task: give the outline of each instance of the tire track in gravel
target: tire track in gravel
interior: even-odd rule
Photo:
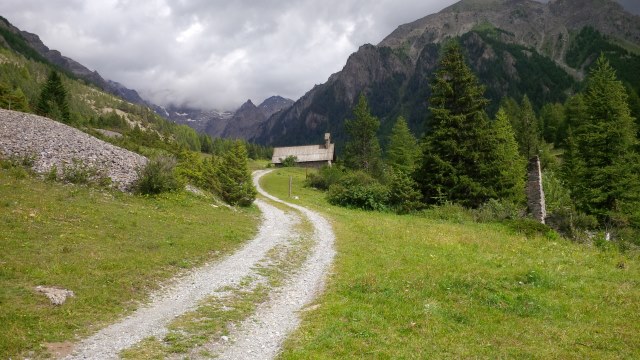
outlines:
[[[315,298],[323,289],[326,277],[336,252],[333,247],[335,236],[329,222],[319,214],[304,207],[288,203],[269,194],[260,187],[259,182],[260,178],[273,170],[262,170],[254,173],[254,183],[260,194],[273,201],[280,203],[297,210],[307,217],[313,226],[314,245],[310,255],[299,271],[281,287],[275,290],[269,301],[259,307],[255,314],[244,321],[237,333],[232,335],[230,345],[224,349],[216,359],[273,359],[280,351],[282,343],[286,338],[300,323],[299,312]]]
[[[150,302],[123,319],[103,329],[78,344],[73,353],[65,359],[118,359],[118,353],[149,337],[162,338],[167,332],[166,326],[176,317],[195,308],[199,301],[229,286],[238,285],[241,280],[252,273],[253,269],[273,247],[288,243],[292,237],[297,236],[295,226],[299,220],[297,216],[285,212],[259,199],[255,201],[262,213],[262,222],[257,236],[236,252],[217,262],[206,265],[174,280],[165,288],[152,296]],[[310,255],[299,271],[281,287],[273,291],[268,302],[259,307],[256,313],[243,322],[229,344],[221,348],[221,359],[267,359],[275,357],[287,335],[300,323],[297,312],[310,302],[323,288],[326,275],[335,254],[333,247],[334,235],[330,224],[318,214],[303,207],[287,203],[266,193],[259,185],[259,179],[271,170],[254,172],[254,182],[258,190],[263,196],[297,210],[307,217],[313,225],[314,245]]]

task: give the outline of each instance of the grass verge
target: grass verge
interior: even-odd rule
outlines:
[[[45,182],[29,176],[20,168],[0,169],[0,313],[0,354],[7,358],[46,356],[46,345],[75,339],[86,335],[130,311],[164,280],[235,249],[255,233],[259,213],[256,208],[235,211],[225,207],[213,208],[212,200],[181,192],[148,198],[87,187]],[[61,306],[52,306],[44,296],[33,291],[36,285],[56,286],[74,291],[76,295]]]
[[[337,258],[325,292],[317,301],[318,309],[304,313],[302,326],[289,338],[281,355],[282,359],[412,358],[530,358],[535,359],[640,358],[640,259],[633,253],[622,254],[615,250],[605,251],[553,237],[526,236],[503,224],[481,224],[465,220],[453,222],[442,219],[344,209],[328,205],[322,192],[302,187],[305,169],[278,169],[263,178],[262,185],[269,192],[284,199],[288,198],[288,178],[293,175],[293,193],[299,200],[290,200],[322,212],[331,219],[337,236]]]

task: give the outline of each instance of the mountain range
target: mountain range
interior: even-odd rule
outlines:
[[[147,106],[163,117],[216,137],[241,138],[265,145],[295,145],[319,142],[325,132],[330,132],[339,150],[346,139],[343,127],[359,94],[366,95],[373,114],[381,119],[380,135],[383,145],[396,118],[401,115],[406,118],[413,133],[418,136],[425,131],[431,78],[437,63],[442,44],[454,38],[458,38],[472,68],[486,87],[486,96],[492,101],[488,112],[495,113],[502,98],[508,96],[518,100],[526,94],[537,109],[546,103],[561,102],[578,90],[591,64],[600,52],[604,52],[630,90],[640,94],[640,17],[629,13],[614,0],[552,0],[546,3],[530,0],[463,0],[439,12],[400,26],[377,45],[365,44],[348,58],[342,70],[330,76],[326,82],[316,86],[296,101],[273,95],[257,106],[249,99],[235,113],[188,108],[177,106],[162,107],[144,100],[136,91],[104,78],[98,73],[44,45],[38,36],[16,28],[5,19],[0,19],[0,45],[11,48],[30,58],[46,60],[68,73],[132,103]],[[12,41],[16,35],[24,39],[28,45]]]
[[[589,67],[599,52],[605,50],[621,76],[636,92],[640,91],[639,71],[640,59],[640,17],[626,12],[622,6],[612,0],[553,0],[545,4],[530,0],[463,0],[439,12],[400,26],[377,45],[364,45],[348,59],[342,71],[334,74],[323,84],[316,86],[299,99],[293,106],[273,116],[259,127],[258,135],[250,139],[259,143],[277,145],[294,145],[317,141],[326,132],[331,132],[339,147],[345,140],[343,122],[351,116],[351,110],[358,95],[362,93],[367,96],[373,114],[381,119],[380,137],[383,142],[397,116],[404,115],[416,136],[423,132],[428,113],[429,83],[437,62],[441,45],[452,38],[458,38],[473,70],[487,88],[486,96],[491,100],[490,112],[496,111],[502,97],[509,96],[519,100],[526,93],[537,108],[547,102],[562,102],[579,87]]]

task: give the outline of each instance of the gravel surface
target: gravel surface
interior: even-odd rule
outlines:
[[[258,308],[256,313],[244,321],[237,333],[230,336],[231,344],[217,359],[273,359],[279,353],[282,343],[290,332],[298,326],[300,321],[298,312],[311,302],[323,289],[325,278],[335,255],[333,245],[335,237],[329,222],[317,213],[303,207],[285,202],[265,192],[258,184],[258,179],[272,170],[263,170],[255,173],[254,182],[259,192],[265,197],[293,208],[303,213],[313,223],[315,243],[311,254],[299,272],[282,287],[276,290],[269,301]]]
[[[73,166],[74,161],[81,161],[85,166],[98,170],[103,174],[109,177],[120,190],[128,190],[137,179],[136,169],[143,166],[147,163],[147,159],[140,155],[105,142],[74,128],[53,120],[32,114],[0,109],[0,156],[11,157],[35,157],[33,170],[38,173],[47,173],[55,165],[60,175],[65,166]]]
[[[67,359],[114,359],[119,352],[150,336],[161,338],[167,333],[166,325],[174,318],[188,311],[193,310],[199,301],[229,286],[235,286],[246,276],[252,274],[253,269],[265,256],[268,250],[280,244],[285,244],[298,235],[294,227],[300,221],[297,216],[283,211],[260,200],[256,200],[256,204],[264,214],[258,235],[240,250],[221,261],[205,266],[177,279],[166,288],[153,296],[151,302],[117,323],[109,326],[81,342]],[[264,196],[298,210],[313,223],[315,244],[309,257],[303,266],[284,286],[274,290],[267,302],[259,307],[256,313],[246,320],[229,337],[222,348],[221,359],[270,359],[276,356],[285,338],[299,323],[298,312],[314,298],[324,286],[324,280],[335,253],[333,249],[334,235],[330,224],[318,214],[302,207],[286,203],[266,193],[257,185],[258,190]],[[259,178],[270,171],[259,171],[254,174],[254,182],[258,184]]]

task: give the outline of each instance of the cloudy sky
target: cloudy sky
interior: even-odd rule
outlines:
[[[315,85],[326,81],[329,75],[340,70],[350,54],[364,43],[376,44],[399,25],[441,10],[457,0],[238,0],[1,0],[0,14],[21,29],[38,34],[46,45],[76,60],[107,78],[138,90],[142,96],[158,104],[176,104],[208,109],[233,110],[249,98],[258,103],[272,95],[281,95],[296,100]],[[622,0],[638,6],[639,0]]]

